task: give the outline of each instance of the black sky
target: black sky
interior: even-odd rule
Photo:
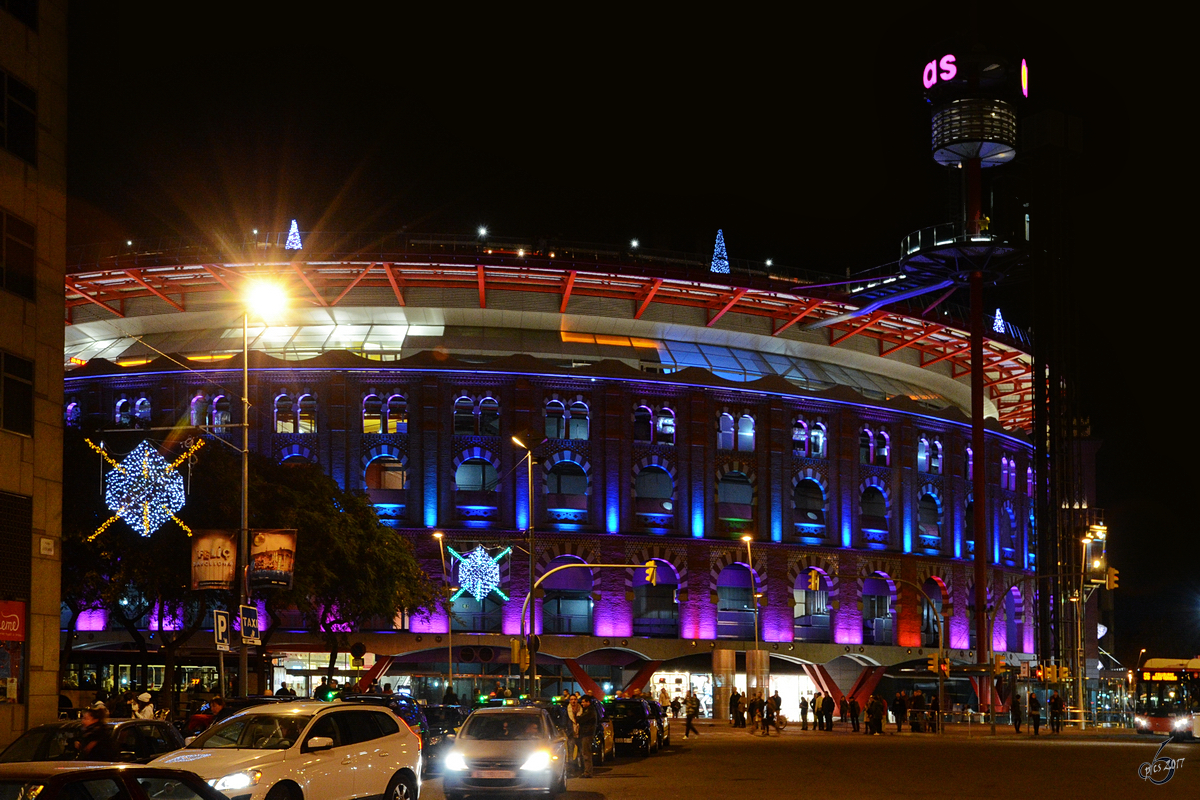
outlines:
[[[928,157],[928,112],[920,97],[919,71],[963,14],[844,4],[844,11],[770,13],[756,9],[680,7],[671,13],[600,7],[515,17],[513,10],[457,7],[440,17],[402,5],[383,15],[383,4],[175,4],[76,2],[70,12],[69,240],[75,244],[165,234],[283,229],[295,217],[305,230],[469,232],[482,223],[499,235],[542,235],[615,243],[635,237],[652,246],[704,252],[722,227],[732,256],[841,272],[893,261],[904,233],[947,220],[947,176]],[[1200,653],[1200,535],[1194,531],[1196,470],[1189,292],[1194,291],[1194,168],[1187,160],[1186,121],[1195,92],[1177,68],[1178,37],[1161,20],[1006,9],[984,12],[990,35],[1031,59],[1031,106],[1063,110],[1083,117],[1087,148],[1075,198],[1076,256],[1088,277],[1077,286],[1085,321],[1079,333],[1080,386],[1097,435],[1103,439],[1097,483],[1113,537],[1112,562],[1121,569],[1117,653],[1127,658],[1142,646],[1173,656]],[[993,294],[1020,325],[1032,286],[1020,283]]]

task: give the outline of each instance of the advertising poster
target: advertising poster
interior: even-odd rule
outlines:
[[[8,601],[0,601],[0,703],[17,703],[21,701],[25,632],[25,606],[24,602]]]
[[[251,591],[282,588],[290,589],[292,584],[297,533],[296,529],[255,529],[250,532],[250,568],[249,581]]]
[[[237,532],[230,530],[197,530],[192,538],[191,590],[229,590],[234,588],[237,554]]]

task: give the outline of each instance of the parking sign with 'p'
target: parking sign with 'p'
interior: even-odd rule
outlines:
[[[217,650],[221,652],[230,652],[230,631],[229,616],[228,612],[217,610],[213,610],[213,624],[214,638]]]

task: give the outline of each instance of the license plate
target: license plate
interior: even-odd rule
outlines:
[[[470,773],[472,778],[481,779],[512,779],[516,777],[516,772],[507,770],[474,770]]]

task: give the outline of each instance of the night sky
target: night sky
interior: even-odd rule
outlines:
[[[287,5],[73,3],[70,12],[69,242],[77,244],[161,235],[283,229],[295,217],[303,230],[472,232],[483,223],[495,234],[618,243],[637,237],[647,246],[710,253],[716,229],[723,228],[730,256],[842,273],[894,261],[905,233],[950,219],[947,174],[928,157],[929,113],[921,98],[920,70],[966,18],[844,4],[846,12],[704,12],[695,4],[671,14],[598,6],[517,17],[510,9],[458,7],[441,17],[398,3],[399,12],[368,14],[384,4]],[[1056,108],[1083,118],[1085,151],[1072,205],[1083,325],[1078,365],[1083,404],[1103,445],[1098,464],[1099,504],[1108,511],[1111,563],[1121,570],[1116,651],[1129,665],[1143,646],[1153,655],[1184,657],[1200,654],[1200,541],[1190,503],[1197,483],[1192,344],[1192,309],[1183,292],[1194,289],[1195,172],[1183,128],[1194,93],[1172,55],[1183,47],[1148,19],[1030,15],[998,6],[985,13],[987,36],[1031,61],[1031,110]],[[1003,306],[1010,321],[1027,324],[1031,282],[995,289],[984,303]]]

